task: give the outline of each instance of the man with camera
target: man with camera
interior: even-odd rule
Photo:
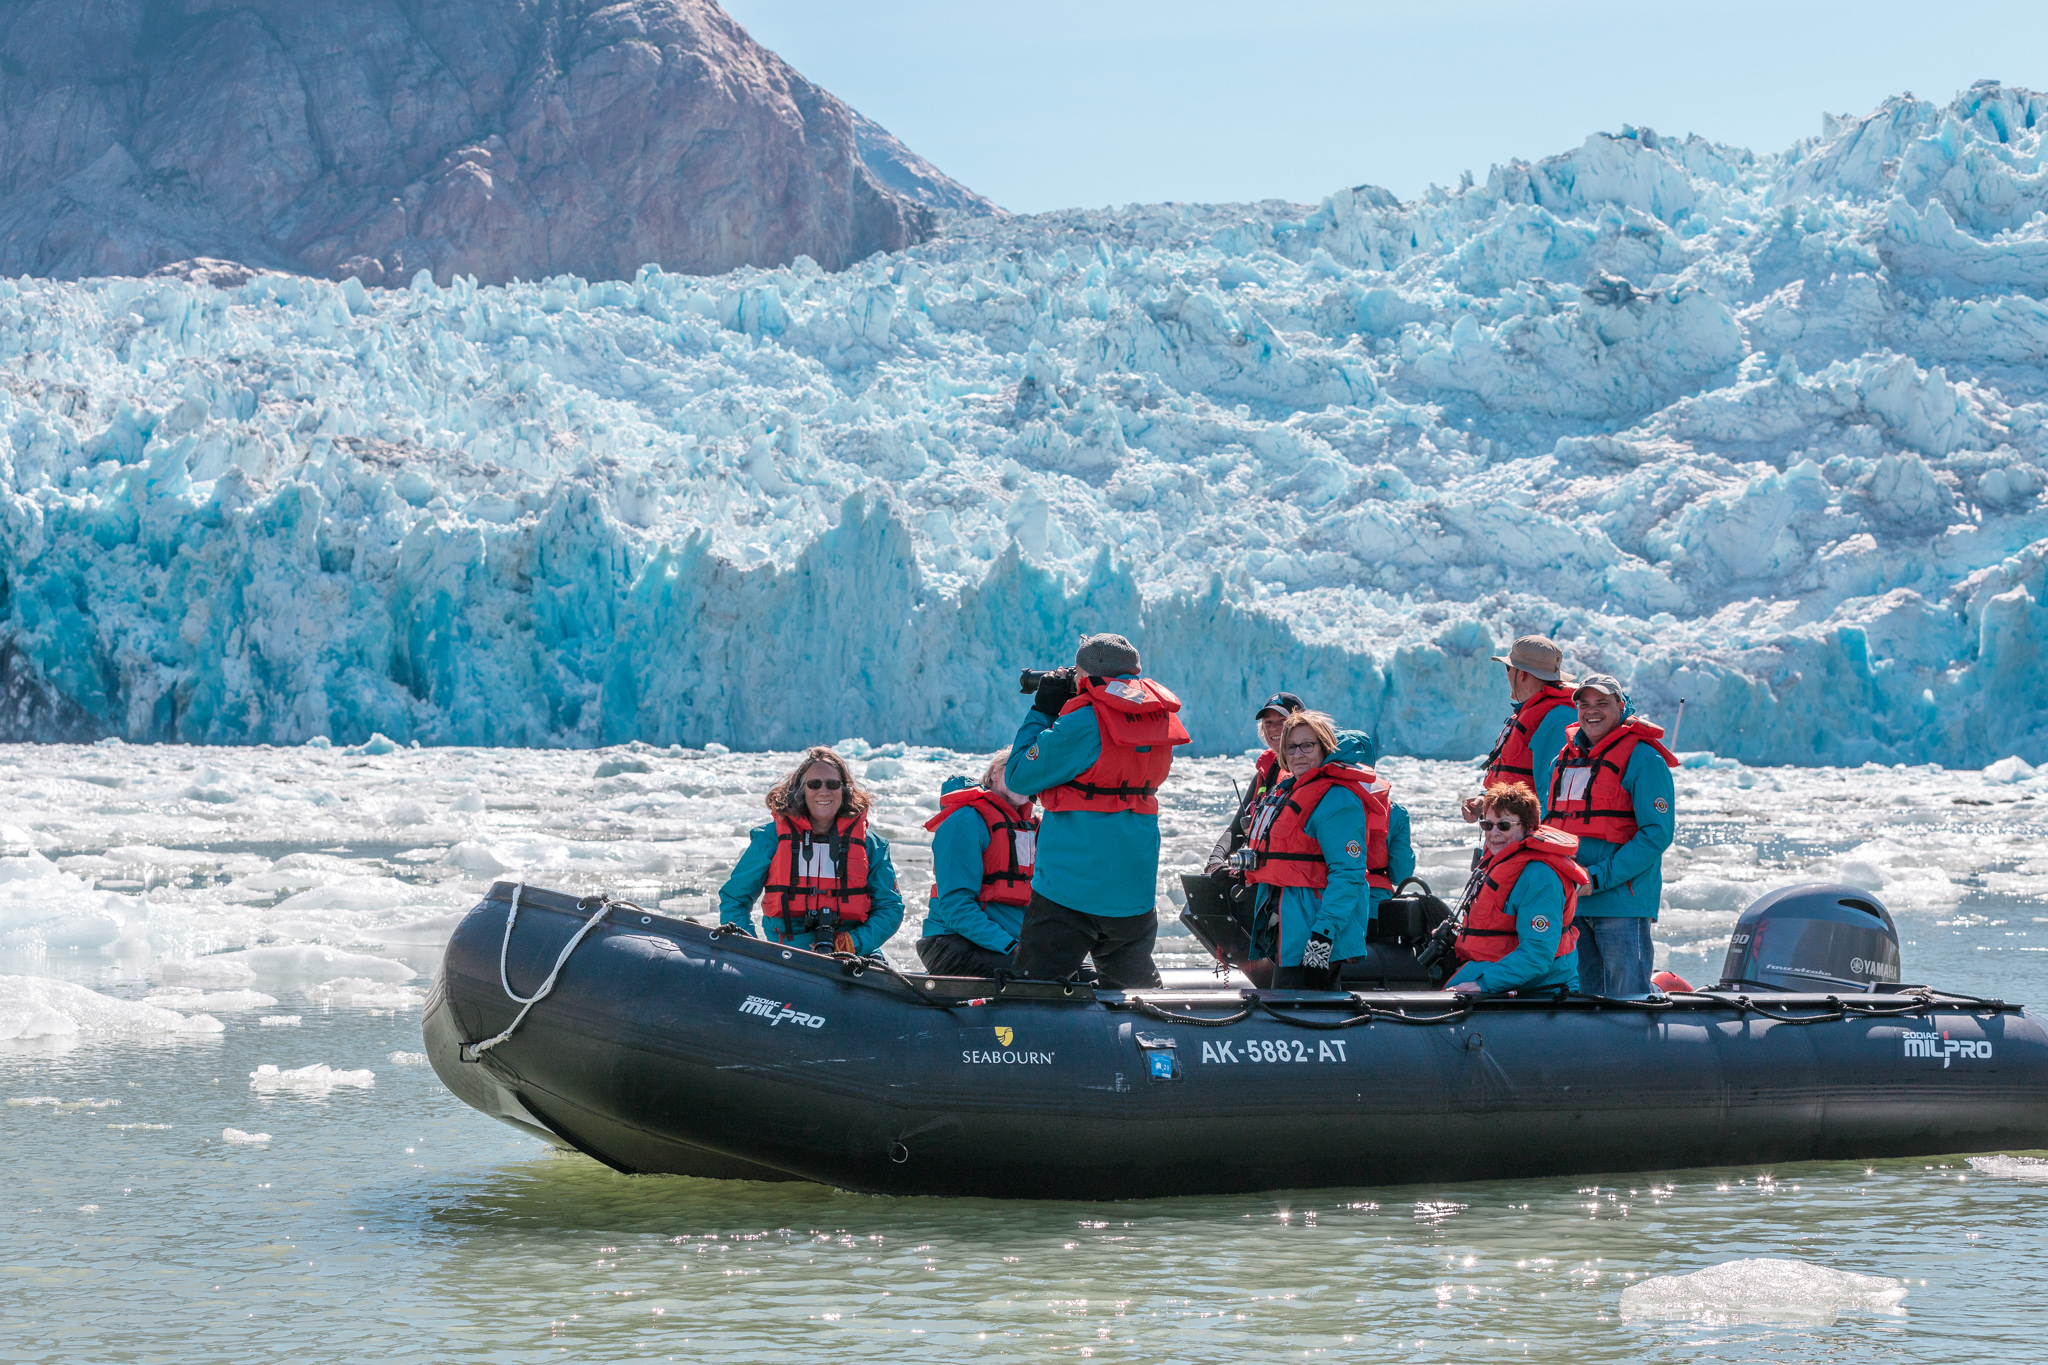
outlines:
[[[1174,694],[1142,675],[1138,650],[1120,634],[1097,634],[1081,640],[1073,668],[1023,675],[1022,684],[1036,698],[1013,743],[1004,779],[1011,791],[1037,798],[1042,812],[1031,889],[1016,950],[1016,971],[1040,979],[1069,979],[1092,955],[1098,975],[1110,986],[1158,985],[1152,953],[1157,933],[1156,888],[1160,844],[1157,793],[1171,769],[1173,746],[1189,743]]]

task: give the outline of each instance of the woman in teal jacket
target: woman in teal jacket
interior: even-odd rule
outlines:
[[[1355,731],[1339,735],[1329,717],[1308,710],[1289,717],[1279,752],[1288,777],[1259,805],[1253,824],[1247,879],[1263,888],[1254,941],[1276,965],[1272,986],[1277,989],[1327,989],[1335,986],[1338,962],[1363,955],[1375,900],[1368,876],[1374,853],[1386,854],[1387,787],[1366,766],[1372,741]],[[1368,818],[1368,802],[1378,810],[1377,821]]]
[[[929,973],[987,977],[1014,967],[1014,953],[1030,893],[1038,820],[1031,801],[1008,788],[1003,775],[1010,751],[1005,748],[990,762],[978,787],[963,778],[950,778],[942,788],[942,809],[925,827],[933,832],[934,885],[917,950]]]
[[[752,910],[757,899],[763,901],[762,931],[772,941],[818,950],[869,954],[878,951],[901,924],[904,909],[886,840],[868,831],[867,817],[872,797],[855,782],[846,761],[828,746],[813,746],[765,798],[774,819],[750,831],[749,846],[720,890],[720,921],[756,935]]]

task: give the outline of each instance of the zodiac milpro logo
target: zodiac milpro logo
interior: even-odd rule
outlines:
[[[767,997],[749,996],[741,1005],[738,1012],[764,1018],[774,1026],[786,1021],[798,1026],[810,1028],[820,1028],[826,1021],[825,1017],[797,1011],[793,1005],[775,1001]]]
[[[1950,1038],[1945,1030],[1938,1033],[1906,1031],[1902,1033],[1903,1054],[1906,1058],[1941,1059],[1944,1070],[1949,1068],[1954,1058],[1989,1060],[1993,1054],[1993,1044],[1987,1040],[1959,1040]]]

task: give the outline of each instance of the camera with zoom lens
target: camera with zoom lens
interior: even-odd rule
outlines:
[[[803,920],[804,930],[812,935],[812,951],[829,953],[833,951],[841,926],[841,917],[837,908],[815,908],[807,911]]]
[[[1228,855],[1227,865],[1236,871],[1247,872],[1257,869],[1260,865],[1260,855],[1257,849],[1246,847],[1234,851]]]
[[[1074,672],[1072,666],[1042,670],[1026,668],[1020,671],[1020,693],[1033,694],[1037,692],[1042,683],[1050,679],[1072,679]]]

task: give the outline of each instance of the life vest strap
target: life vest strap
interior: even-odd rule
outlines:
[[[1086,798],[1091,799],[1098,796],[1121,798],[1134,796],[1143,799],[1154,797],[1161,788],[1154,785],[1137,785],[1122,783],[1112,787],[1077,781],[1069,781],[1063,785],[1079,792]]]

